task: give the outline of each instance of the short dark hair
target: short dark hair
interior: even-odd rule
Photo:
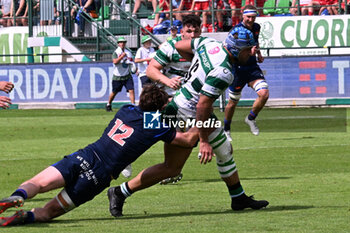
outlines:
[[[143,88],[142,92],[140,96],[139,106],[142,111],[153,111],[162,110],[163,107],[167,104],[168,100],[168,95],[163,89],[159,87],[155,84],[148,84],[143,87]]]
[[[182,22],[183,26],[187,25],[195,27],[200,27],[201,25],[201,20],[199,16],[192,14],[187,15],[183,16],[183,18]]]

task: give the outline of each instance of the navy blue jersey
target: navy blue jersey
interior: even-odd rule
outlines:
[[[128,165],[134,161],[154,144],[160,140],[170,143],[175,137],[176,133],[175,129],[170,128],[152,129],[144,129],[143,124],[143,111],[138,106],[130,105],[124,105],[116,114],[113,120],[111,121],[99,140],[87,147],[93,150],[95,154],[104,164],[108,172],[115,178],[117,178],[120,172]]]
[[[247,27],[241,22],[234,26],[234,28],[241,27],[242,27],[246,29],[251,31],[253,35],[256,47],[257,46],[259,45],[258,40],[260,32],[260,28],[261,28],[259,24],[258,23],[254,23],[252,29],[247,28]],[[247,65],[252,65],[257,64],[256,57],[257,56],[251,56],[247,62],[246,66]]]

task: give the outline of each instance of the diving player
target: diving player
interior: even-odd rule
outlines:
[[[143,120],[144,116],[144,112],[157,111],[154,117],[158,116],[160,109],[161,111],[168,101],[168,96],[166,92],[155,85],[151,84],[145,86],[140,97],[140,102],[138,106],[130,105],[125,105],[118,111],[113,119],[105,130],[100,139],[84,148],[64,157],[62,160],[45,169],[37,175],[21,184],[15,192],[10,197],[0,200],[0,213],[4,212],[7,208],[21,206],[24,202],[24,200],[33,198],[36,194],[47,192],[51,190],[64,187],[62,191],[42,208],[35,208],[31,211],[17,211],[13,216],[0,218],[0,226],[5,226],[30,223],[35,222],[45,222],[62,215],[92,199],[110,185],[111,179],[117,179],[121,171],[129,164],[133,162],[154,144],[160,140],[173,144],[188,147],[192,147],[196,142],[198,138],[198,134],[194,133],[177,133],[174,129],[163,127],[156,129],[145,129]]]

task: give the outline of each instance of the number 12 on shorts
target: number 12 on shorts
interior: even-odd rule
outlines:
[[[125,144],[125,139],[129,138],[133,133],[134,131],[134,129],[124,124],[120,119],[116,119],[115,124],[112,128],[107,135],[113,140],[117,143],[122,146]],[[122,133],[117,133],[115,132],[119,129],[121,132]]]

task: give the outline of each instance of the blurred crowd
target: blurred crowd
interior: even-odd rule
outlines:
[[[134,8],[130,9],[130,0],[110,0],[106,1],[96,0],[31,0],[33,12],[33,25],[46,25],[61,24],[61,19],[70,15],[83,31],[85,19],[82,15],[86,14],[93,18],[101,18],[101,5],[109,6],[103,10],[107,10],[108,19],[117,19],[119,11],[115,5],[120,6],[122,10],[130,11],[133,18],[143,18],[139,10],[146,7],[151,12],[147,18],[154,20],[152,25],[147,25],[152,29],[162,24],[167,23],[171,16],[173,20],[181,21],[183,16],[194,13],[202,17],[203,32],[222,31],[229,29],[240,21],[241,15],[241,8],[248,4],[255,5],[259,10],[259,16],[296,15],[326,15],[349,14],[349,8],[350,0],[170,0],[135,0],[131,3]],[[28,26],[28,0],[0,0],[0,26],[4,27],[11,26]],[[63,1],[63,10],[61,5]],[[170,33],[170,24],[168,31]],[[125,8],[128,4],[128,9]]]

